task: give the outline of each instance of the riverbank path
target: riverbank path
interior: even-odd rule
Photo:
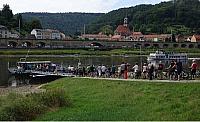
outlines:
[[[200,80],[179,80],[181,81],[175,80],[155,80],[141,79],[126,79],[112,78],[104,78],[90,77],[73,77],[75,78],[79,78],[92,79],[105,80],[120,81],[126,81],[141,82],[148,82],[163,83],[200,83]]]

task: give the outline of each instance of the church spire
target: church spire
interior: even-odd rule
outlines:
[[[128,18],[126,16],[124,19],[124,26],[127,27],[128,27]]]

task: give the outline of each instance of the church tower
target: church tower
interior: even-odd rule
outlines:
[[[128,27],[128,18],[126,16],[124,19],[124,26],[127,27]]]

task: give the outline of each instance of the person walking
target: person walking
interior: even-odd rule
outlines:
[[[123,77],[124,78],[125,65],[126,65],[123,61],[121,64],[121,74]]]
[[[180,80],[181,74],[183,70],[182,62],[179,60],[176,65],[177,74],[178,80],[179,82]]]
[[[97,68],[97,73],[98,77],[101,77],[102,76],[101,72],[102,73],[101,67],[103,66],[99,65]]]
[[[128,64],[126,62],[125,66],[124,75],[124,79],[128,79]]]
[[[148,66],[149,68],[148,74],[149,76],[149,80],[153,80],[153,76],[154,70],[155,69],[153,64],[150,62]]]
[[[169,80],[172,80],[174,75],[175,75],[175,71],[176,67],[175,61],[171,61],[170,66],[166,69],[170,70],[168,71],[169,73]]]
[[[116,66],[114,65],[112,65],[111,72],[112,75],[110,76],[114,78],[116,73]]]
[[[147,75],[148,67],[146,63],[144,63],[142,71],[143,75],[143,77],[145,80],[148,76]]]
[[[139,78],[139,66],[137,62],[132,69],[134,70],[134,78],[137,79]]]
[[[163,61],[159,61],[158,68],[158,79],[162,80],[163,79],[163,75],[164,65],[162,62]]]
[[[198,67],[197,62],[196,64],[196,60],[193,60],[192,63],[191,68],[190,66],[191,70],[191,79],[195,78],[196,76],[196,71]]]

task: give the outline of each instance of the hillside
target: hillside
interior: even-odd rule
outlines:
[[[111,26],[114,32],[114,30],[118,25],[123,23],[123,18],[127,15],[129,22],[130,29],[133,29],[133,26],[135,31],[140,31],[144,33],[171,33],[171,31],[176,34],[183,34],[200,33],[200,1],[198,0],[176,0],[175,4],[171,1],[167,2],[163,2],[155,5],[140,5],[133,7],[128,8],[124,8],[117,10],[112,11],[104,15],[103,15],[95,21],[89,26],[88,27],[88,32],[92,32],[97,33],[99,32],[101,27],[104,26]]]
[[[41,23],[43,28],[48,28],[57,29],[67,34],[68,35],[74,35],[79,34],[84,31],[83,30],[84,24],[88,25],[87,24],[94,20],[101,15],[104,15],[100,13],[22,13],[22,17],[23,17],[25,21],[29,21],[35,19],[41,20],[40,21]]]

